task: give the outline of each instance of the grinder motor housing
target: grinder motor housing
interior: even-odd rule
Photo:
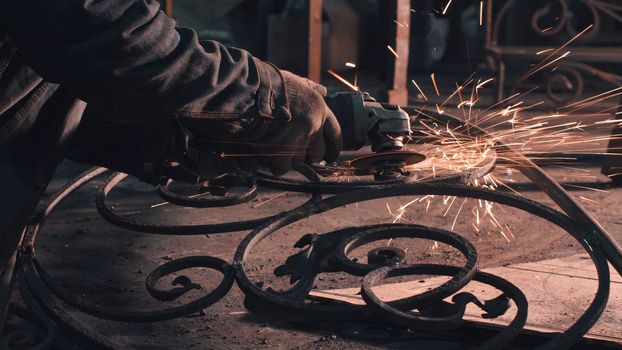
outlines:
[[[378,102],[367,93],[359,92],[338,92],[325,98],[327,104],[335,115],[341,127],[344,144],[344,150],[357,150],[370,143],[373,152],[385,152],[400,151],[404,149],[404,140],[410,138],[411,133],[410,118],[408,114],[396,105]]]

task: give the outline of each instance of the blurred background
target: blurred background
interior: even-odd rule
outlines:
[[[425,101],[424,96],[432,102],[446,98],[459,83],[472,76],[483,81],[494,78],[486,87],[486,103],[491,104],[517,91],[535,89],[534,93],[546,95],[546,105],[552,108],[621,84],[622,4],[614,0],[329,0],[162,0],[163,7],[180,25],[195,28],[201,39],[219,41],[231,46],[244,48],[256,56],[272,62],[278,66],[312,78],[337,89],[349,89],[326,71],[332,71],[381,99],[402,103]],[[551,54],[557,61],[525,78],[532,68]],[[415,87],[412,80],[418,83],[421,91]],[[434,72],[436,83],[429,78]]]

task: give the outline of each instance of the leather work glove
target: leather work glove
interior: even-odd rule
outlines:
[[[327,92],[326,87],[286,71],[281,71],[285,84],[291,117],[290,121],[282,121],[278,120],[266,122],[266,129],[262,136],[252,146],[262,157],[263,164],[268,166],[275,175],[284,174],[294,166],[302,162],[317,163],[323,160],[331,162],[336,160],[342,147],[341,128],[336,118],[323,99]]]
[[[272,119],[258,116],[255,112],[230,121],[210,119],[188,119],[167,123],[153,123],[154,112],[145,113],[140,107],[134,107],[129,103],[114,105],[89,104],[79,128],[69,148],[67,157],[75,161],[101,165],[137,176],[144,181],[155,184],[162,182],[165,177],[192,183],[242,171],[255,172],[261,164],[277,175],[283,175],[293,166],[302,162],[312,163],[336,160],[342,147],[341,129],[335,117],[325,103],[323,97],[326,93],[325,87],[286,71],[277,71],[283,78],[287,109],[286,116]],[[139,113],[148,115],[144,122],[134,121]]]
[[[188,117],[168,118],[153,110],[146,111],[143,106],[119,99],[115,103],[103,104],[89,104],[66,156],[76,161],[101,165],[137,176],[144,181],[155,184],[170,178],[186,182],[196,182],[242,171],[254,173],[261,164],[277,175],[285,174],[292,166],[304,162],[335,161],[342,147],[341,131],[337,120],[324,101],[325,87],[286,71],[281,71],[268,64],[262,63],[264,69],[272,75],[267,81],[275,96],[270,115],[262,113],[256,105],[247,111],[232,116],[199,118]],[[153,120],[167,121],[154,124]]]
[[[283,82],[283,89],[285,108],[278,118],[253,116],[229,122],[211,120],[190,121],[186,120],[183,124],[192,134],[188,153],[190,162],[182,162],[201,178],[206,179],[214,178],[227,173],[233,173],[239,170],[254,172],[260,165],[266,167],[276,175],[282,175],[301,162],[316,163],[325,160],[330,162],[336,160],[342,147],[341,130],[336,118],[323,99],[327,92],[325,87],[287,71],[276,71]]]

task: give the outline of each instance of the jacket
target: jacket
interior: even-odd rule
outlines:
[[[0,216],[0,276],[7,276],[7,263],[14,254],[22,233],[58,164],[66,158],[127,172],[149,182],[156,183],[176,162],[185,157],[188,143],[196,134],[217,139],[250,137],[273,119],[290,118],[283,78],[278,69],[253,57],[244,50],[226,47],[214,41],[200,43],[194,30],[175,27],[175,22],[160,11],[158,0],[0,0],[0,166],[2,170]],[[2,308],[0,299],[0,326]]]

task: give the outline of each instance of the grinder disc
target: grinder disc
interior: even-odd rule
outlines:
[[[383,152],[362,156],[354,159],[349,162],[349,165],[354,168],[357,175],[372,175],[379,171],[384,167],[397,167],[402,168],[419,163],[425,160],[426,156],[420,153],[409,151],[397,151],[393,152]]]

